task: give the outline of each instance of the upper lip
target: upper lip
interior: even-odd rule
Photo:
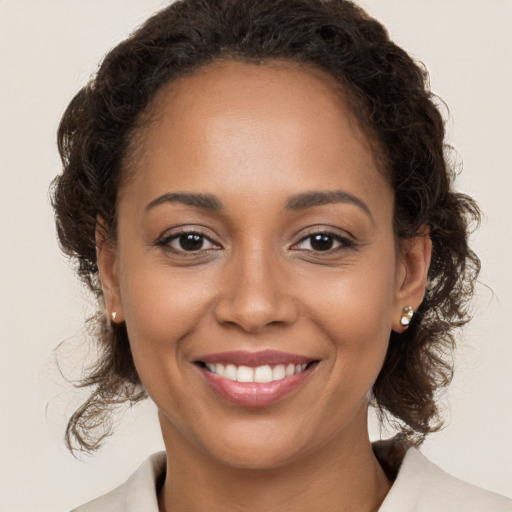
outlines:
[[[260,352],[242,351],[233,351],[207,354],[196,359],[195,362],[200,362],[208,364],[222,363],[225,364],[232,364],[236,366],[242,366],[255,367],[267,365],[294,364],[307,364],[316,359],[297,354],[271,350],[258,351]]]

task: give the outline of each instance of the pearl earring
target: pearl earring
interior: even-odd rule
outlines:
[[[111,313],[112,322],[113,321],[117,320],[116,319],[117,314],[115,311]]]
[[[409,325],[414,314],[414,310],[411,306],[407,306],[403,308],[402,315],[400,320],[400,324],[405,327]]]

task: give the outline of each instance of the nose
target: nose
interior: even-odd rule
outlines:
[[[290,286],[283,268],[276,262],[276,258],[262,251],[252,253],[248,256],[234,259],[226,271],[214,312],[217,322],[226,325],[236,326],[246,332],[251,333],[259,332],[272,325],[289,325],[296,321],[298,314],[298,308],[293,296],[290,292]]]

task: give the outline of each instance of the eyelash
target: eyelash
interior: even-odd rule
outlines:
[[[310,247],[313,237],[318,236],[323,236],[332,239],[333,243],[337,242],[339,246],[335,248],[331,248],[324,251],[320,250],[308,249],[305,250],[313,252],[317,254],[332,254],[344,249],[351,248],[355,248],[356,244],[350,239],[331,232],[327,230],[316,230],[309,233],[304,237],[297,243],[292,248],[296,247],[301,244],[307,240],[310,240]]]
[[[201,253],[219,250],[221,246],[199,231],[189,230],[181,230],[159,240],[155,245],[176,254],[182,255],[195,256]],[[318,255],[323,254],[328,255],[336,253],[344,249],[357,248],[356,244],[350,239],[331,232],[327,230],[317,230],[309,233],[290,248],[293,250],[301,250],[296,248],[308,240],[311,247],[303,250]],[[200,248],[196,250],[192,250],[188,251],[182,248],[173,247],[172,242],[178,241],[185,236],[193,236],[200,239],[201,245],[207,242],[213,246],[206,249]],[[339,243],[337,247],[324,250],[314,250],[311,245],[314,236],[322,236],[328,238],[334,244]]]
[[[182,230],[165,237],[157,242],[156,245],[165,249],[177,254],[187,255],[195,255],[202,251],[219,250],[221,247],[204,234],[198,231],[192,231]],[[172,242],[176,241],[185,236],[193,236],[200,237],[203,244],[204,244],[205,240],[217,248],[200,249],[196,250],[188,251],[184,249],[179,249],[172,246]]]

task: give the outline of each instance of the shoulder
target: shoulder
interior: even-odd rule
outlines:
[[[415,448],[410,448],[407,452],[400,467],[397,478],[378,512],[434,512],[484,512],[512,512],[512,501],[504,497],[477,487],[452,476],[430,461]]]
[[[146,459],[133,475],[124,483],[108,493],[71,511],[72,512],[134,512],[143,510],[146,512],[158,512],[157,490],[157,485],[165,470],[166,464],[166,459],[165,452],[159,452]]]

